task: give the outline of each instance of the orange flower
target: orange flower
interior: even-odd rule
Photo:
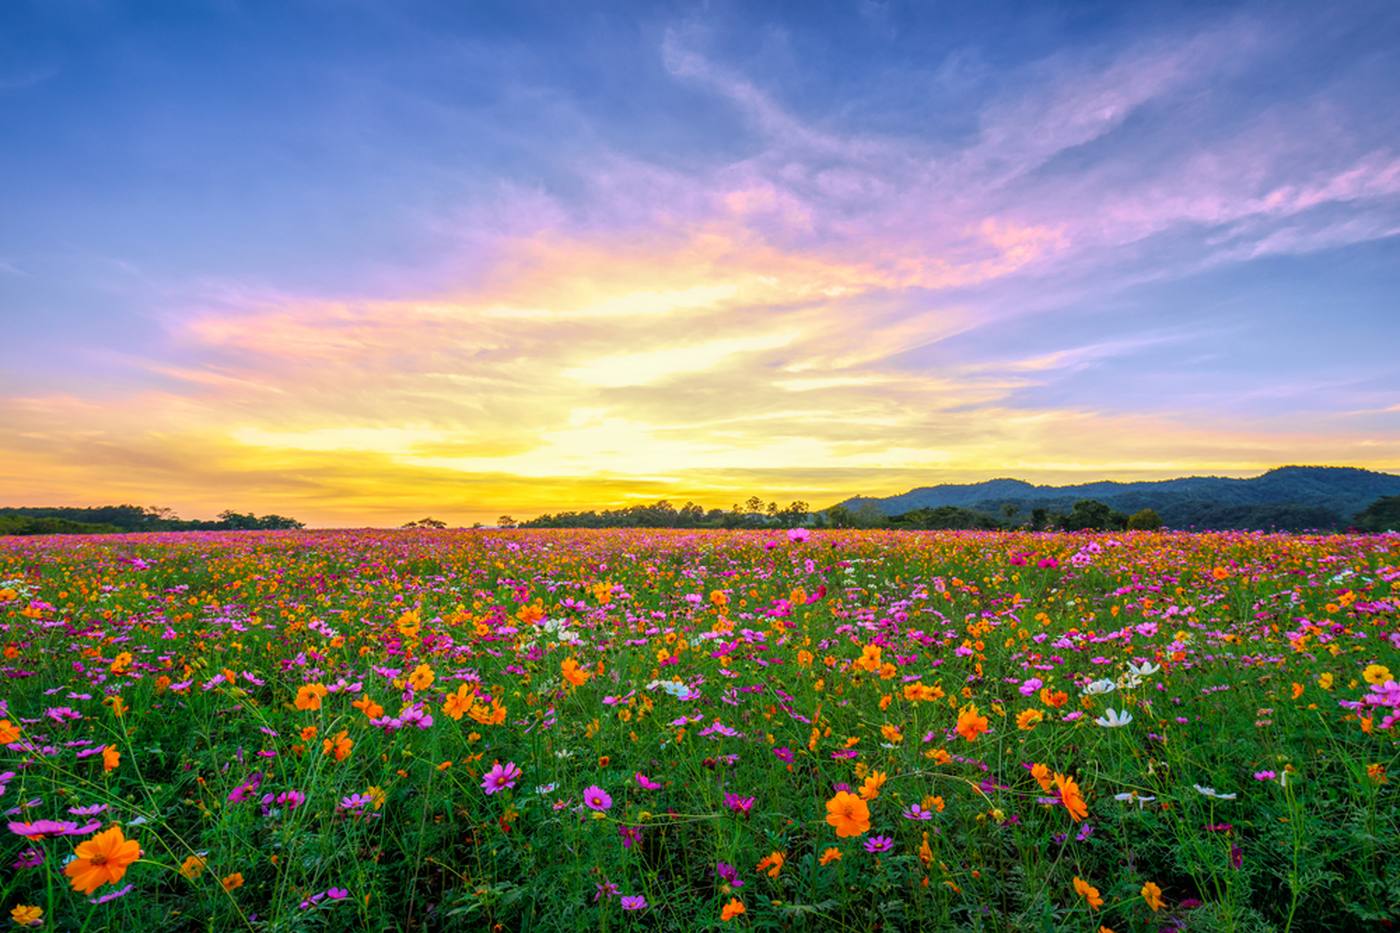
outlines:
[[[64,874],[68,876],[73,889],[84,894],[90,894],[103,884],[119,882],[125,874],[128,867],[140,857],[140,847],[138,841],[125,838],[120,826],[114,826],[77,845],[74,857],[64,868]]]
[[[1043,721],[1044,715],[1040,710],[1034,709],[1027,709],[1018,714],[1017,719],[1017,725],[1019,730],[1029,731],[1035,728],[1036,725]]]
[[[843,856],[841,850],[835,847],[828,847],[823,852],[819,860],[819,864],[823,866],[827,865],[834,861],[839,861]]]
[[[1061,801],[1075,823],[1087,817],[1089,811],[1086,803],[1076,782],[1070,777],[1056,773],[1054,777],[1054,784],[1059,789]]]
[[[318,683],[303,685],[298,688],[294,706],[299,710],[308,711],[320,710],[322,703],[322,698],[328,694],[328,690],[324,685]]]
[[[435,681],[435,675],[430,666],[426,664],[420,664],[412,673],[409,678],[409,681],[415,690],[425,690]]]
[[[244,878],[240,872],[235,872],[221,879],[221,883],[225,891],[231,891],[244,885]]]
[[[103,751],[103,758],[104,772],[109,772],[117,768],[120,763],[120,754],[117,748],[112,745],[107,745]]]
[[[969,742],[975,740],[978,735],[989,731],[989,723],[987,717],[979,715],[976,704],[971,704],[960,712],[957,722],[956,732]]]
[[[858,795],[863,799],[867,801],[878,798],[880,790],[888,778],[884,772],[876,771],[867,776]]]
[[[21,734],[21,730],[19,726],[11,723],[9,719],[0,719],[0,744],[8,744],[17,741]]]
[[[183,862],[179,870],[180,874],[184,877],[191,880],[197,879],[204,871],[207,863],[205,859],[196,855],[190,855]]]
[[[756,866],[755,871],[763,872],[766,868],[769,878],[776,878],[780,872],[785,862],[785,857],[780,851],[774,851],[769,855],[764,857]]]
[[[721,913],[721,920],[727,922],[747,911],[744,905],[738,898],[732,898],[729,902],[723,906]]]
[[[1053,708],[1061,708],[1068,700],[1068,694],[1063,691],[1053,691],[1049,688],[1042,688],[1039,694],[1040,699],[1042,703]]]
[[[363,711],[367,718],[374,719],[382,717],[384,713],[383,707],[374,701],[366,694],[362,694],[360,698],[353,702],[352,706]]]
[[[323,755],[333,755],[336,761],[342,761],[349,756],[354,743],[348,736],[348,730],[342,730],[333,737],[323,740]]]
[[[458,686],[455,693],[449,694],[443,703],[442,712],[454,720],[458,721],[472,708],[474,689],[463,683]]]
[[[850,837],[862,835],[870,829],[869,810],[865,800],[853,794],[843,791],[836,794],[826,805],[828,813],[825,821],[835,828],[838,837]]]
[[[579,664],[575,658],[567,658],[561,664],[561,671],[566,681],[575,686],[582,686],[588,679],[590,674],[586,671],[581,669]]]
[[[1043,764],[1035,763],[1031,769],[1031,774],[1037,781],[1043,791],[1047,792],[1051,789],[1053,782],[1050,769]]]
[[[1150,881],[1145,883],[1141,889],[1141,895],[1149,908],[1155,912],[1161,910],[1165,904],[1161,897],[1162,889],[1156,884]]]
[[[1092,909],[1097,909],[1104,904],[1104,899],[1100,896],[1100,892],[1096,888],[1076,875],[1073,880],[1073,884],[1075,892],[1084,898]]]

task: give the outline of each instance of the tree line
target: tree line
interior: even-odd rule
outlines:
[[[221,511],[215,520],[182,520],[168,507],[121,505],[89,507],[0,507],[0,535],[83,534],[102,534],[204,530],[214,531],[295,529],[304,527],[302,522],[278,514],[259,515],[231,510]]]

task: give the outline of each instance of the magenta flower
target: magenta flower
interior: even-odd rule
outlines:
[[[744,815],[748,815],[751,811],[756,801],[755,797],[744,797],[740,795],[726,792],[724,800],[726,807],[737,813]]]
[[[639,911],[645,909],[648,905],[643,895],[637,895],[633,896],[625,896],[621,897],[620,902],[622,909],[629,911]]]
[[[646,775],[638,771],[634,776],[636,783],[645,789],[650,790],[656,790],[661,789],[662,785],[654,781]]]
[[[912,803],[902,812],[902,816],[907,820],[920,821],[926,821],[932,819],[932,812],[924,808],[918,803]]]
[[[24,822],[12,821],[7,824],[9,831],[36,841],[47,837],[64,836],[87,835],[101,828],[101,821],[93,821],[81,826],[72,821],[59,821],[42,819],[32,822]]]
[[[509,788],[513,788],[523,772],[514,762],[509,762],[504,765],[496,762],[483,778],[481,785],[487,795],[491,795],[499,791]]]
[[[809,540],[811,534],[809,530],[804,528],[793,528],[788,531],[788,538],[790,542],[799,543]]]
[[[600,812],[608,810],[613,802],[611,797],[603,788],[592,785],[585,790],[583,797],[584,804],[590,809]]]
[[[790,748],[786,747],[779,747],[772,750],[774,755],[780,760],[786,763],[791,763],[796,759]]]
[[[631,826],[619,825],[619,833],[622,839],[624,848],[629,848],[636,843],[640,841],[641,835],[641,828]]]
[[[877,835],[870,838],[866,841],[864,847],[867,852],[872,853],[880,853],[890,851],[893,847],[893,842],[891,838]]]

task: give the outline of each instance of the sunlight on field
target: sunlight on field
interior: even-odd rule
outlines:
[[[702,929],[738,925],[865,930],[876,915],[891,929],[1312,929],[1322,916],[1347,929],[1400,913],[1395,737],[1400,716],[1400,537],[1380,536],[825,532],[306,532],[10,539],[0,544],[0,624],[4,625],[3,792],[9,814],[7,899],[18,923],[40,918],[58,928],[491,929]]]

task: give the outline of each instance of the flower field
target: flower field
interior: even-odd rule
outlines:
[[[621,929],[1384,930],[1400,915],[1400,536],[1131,533],[499,531],[287,532],[11,539],[0,542],[0,641],[3,645],[4,910],[16,924],[67,930]]]

